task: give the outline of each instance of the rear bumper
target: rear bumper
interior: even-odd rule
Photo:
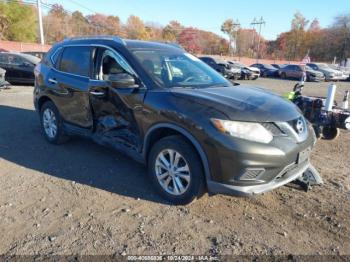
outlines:
[[[211,181],[207,181],[208,191],[213,194],[224,194],[238,196],[251,196],[267,192],[284,185],[297,179],[301,177],[306,170],[314,167],[307,161],[291,169],[293,170],[286,171],[287,166],[274,180],[267,183],[257,185],[245,186],[238,186],[232,185]]]

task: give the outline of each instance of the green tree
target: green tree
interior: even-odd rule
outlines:
[[[37,40],[37,23],[36,14],[37,10],[35,8],[18,2],[11,1],[9,2],[0,3],[0,27],[1,31],[0,36],[3,39],[14,41],[33,42]]]

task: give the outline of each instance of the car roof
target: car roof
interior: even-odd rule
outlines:
[[[61,42],[64,45],[68,43],[87,44],[92,44],[97,42],[102,43],[107,45],[112,43],[116,43],[124,46],[128,49],[135,50],[140,49],[147,50],[145,49],[162,50],[183,50],[181,46],[177,43],[165,42],[154,42],[138,40],[123,39],[119,37],[111,35],[99,35],[97,36],[87,36],[68,38]]]

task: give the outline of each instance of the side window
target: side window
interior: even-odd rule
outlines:
[[[24,63],[24,60],[22,58],[15,55],[8,55],[8,63],[11,65],[20,65]]]
[[[85,47],[78,46],[74,47],[68,47],[64,48],[61,59],[59,69],[61,71],[77,75],[88,77],[90,76],[90,66],[91,52],[91,48],[89,47]]]
[[[112,50],[104,50],[102,54],[101,59],[98,77],[99,80],[108,80],[109,76],[115,74],[123,74],[125,73],[136,76],[136,74],[134,71],[125,59],[120,55],[116,52],[110,51]]]
[[[56,50],[54,52],[50,57],[46,57],[43,59],[47,60],[45,59],[50,59],[53,66],[56,67],[57,67],[58,61],[59,58],[61,53],[62,53],[62,49],[61,47]]]
[[[217,63],[213,60],[215,59],[208,58],[208,63],[211,64],[215,64]]]
[[[314,64],[309,64],[309,65],[312,69],[317,70],[317,66]]]

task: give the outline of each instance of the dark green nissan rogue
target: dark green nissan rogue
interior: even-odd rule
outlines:
[[[78,135],[90,138],[98,143],[111,146],[138,161],[145,163],[148,167],[150,178],[158,192],[166,199],[177,204],[185,204],[190,202],[205,192],[238,195],[252,195],[266,192],[301,177],[303,173],[311,167],[309,156],[315,141],[313,130],[297,108],[291,103],[272,93],[253,87],[234,85],[197,58],[174,45],[121,39],[113,36],[99,36],[69,39],[55,45],[35,69],[35,79],[34,102],[40,117],[43,134],[50,143],[59,144],[66,141],[71,135]]]

